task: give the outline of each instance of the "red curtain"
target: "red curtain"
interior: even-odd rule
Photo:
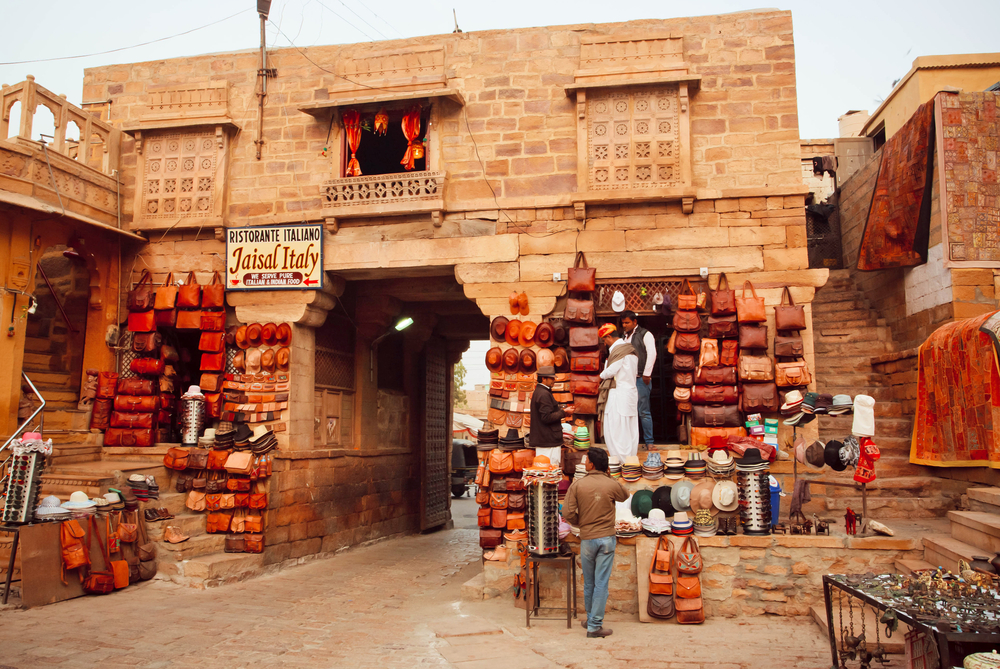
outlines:
[[[423,143],[418,139],[420,134],[420,115],[421,111],[419,106],[413,106],[404,116],[402,120],[402,131],[409,143],[401,163],[407,171],[415,169],[415,160],[423,157]]]
[[[360,113],[356,110],[348,110],[342,113],[343,124],[351,153],[351,158],[348,164],[345,176],[360,176],[362,174],[359,162],[356,157],[356,152],[360,144],[362,130]]]

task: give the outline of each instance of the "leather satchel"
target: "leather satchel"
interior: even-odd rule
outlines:
[[[477,509],[477,525],[482,528],[489,528],[491,525],[491,521],[492,509],[489,507]]]
[[[263,534],[259,533],[250,533],[244,535],[244,546],[245,552],[258,554],[263,552],[265,545],[265,538]]]
[[[487,421],[495,426],[505,425],[507,412],[496,408],[489,408],[488,410]]]
[[[717,340],[708,338],[701,341],[701,345],[699,359],[699,367],[712,367],[719,364],[719,349]]]
[[[738,363],[738,343],[735,341],[728,340],[722,342],[720,353],[720,365],[735,368]]]
[[[183,308],[197,308],[201,306],[201,287],[197,282],[197,278],[194,271],[190,271],[185,284],[179,287],[177,302],[177,306]]]
[[[508,493],[503,493],[491,492],[490,497],[490,507],[493,509],[508,509]]]
[[[796,333],[792,335],[784,335],[778,334],[775,338],[775,356],[780,357],[800,357],[804,355],[804,348],[802,336]]]
[[[701,591],[700,578],[696,576],[679,576],[676,584],[677,588],[676,597],[684,599],[696,599],[701,597]]]
[[[503,531],[499,529],[480,529],[480,548],[494,548],[503,543]]]
[[[684,279],[678,295],[678,301],[677,310],[696,310],[698,307],[698,294],[695,292],[688,279]]]
[[[225,352],[220,352],[218,353],[204,353],[201,355],[200,368],[201,371],[222,371],[225,366]]]
[[[716,290],[710,291],[710,312],[714,317],[736,315],[735,292],[729,288],[728,280],[724,272],[719,274],[719,277]]]
[[[736,304],[738,319],[739,323],[754,322],[762,322],[766,321],[764,298],[758,297],[751,282],[747,280],[744,285],[741,296],[736,298]],[[747,288],[749,287],[751,294],[748,298],[747,294]]]
[[[260,514],[247,513],[245,520],[245,531],[247,532],[258,533],[263,532],[263,516]]]
[[[196,448],[190,448],[188,454],[188,468],[199,470],[205,470],[208,466],[208,459],[210,451],[208,449]]]
[[[224,375],[220,373],[216,373],[206,372],[208,373],[201,373],[199,386],[203,392],[216,392],[221,391]]]
[[[104,446],[146,447],[152,446],[154,442],[152,429],[136,429],[108,428],[105,433]]]
[[[572,349],[589,348],[594,348],[598,346],[599,342],[598,331],[598,327],[571,327],[569,333],[570,346]]]
[[[692,353],[681,353],[679,352],[673,356],[673,369],[683,371],[693,371],[697,365],[697,356]]]
[[[697,332],[678,332],[674,333],[675,350],[683,352],[698,352],[701,345],[701,339]]]
[[[164,361],[158,357],[154,358],[136,358],[131,361],[129,370],[136,374],[152,376],[158,376],[162,374],[164,370]]]
[[[775,307],[775,325],[777,330],[784,331],[797,331],[804,330],[806,327],[804,308],[795,304],[791,294],[790,290],[787,286],[783,290],[781,304]]]
[[[140,280],[134,289],[128,292],[127,297],[127,309],[131,312],[140,312],[152,310],[154,302],[154,294],[152,284],[152,277],[148,271],[143,271]]]
[[[759,382],[766,381],[772,381],[774,378],[773,365],[771,359],[766,355],[752,355],[740,352],[738,368],[740,380],[744,381]]]
[[[647,613],[650,617],[660,619],[669,619],[675,616],[675,610],[673,597],[668,595],[658,595],[649,593],[647,603]]]
[[[741,323],[739,326],[739,347],[742,349],[766,349],[768,346],[767,323]]]
[[[597,403],[598,397],[592,396],[584,396],[574,396],[574,402],[575,410],[574,415],[596,415],[597,411]]]
[[[673,394],[674,399],[679,402],[690,402],[692,393],[692,389],[685,387],[675,387]]]
[[[139,312],[130,312],[128,316],[127,325],[128,332],[153,332],[156,328],[155,318],[153,310]]]
[[[697,405],[736,405],[738,402],[738,391],[736,386],[722,385],[711,385],[709,386],[697,385],[692,389],[691,403]]]
[[[506,528],[507,520],[507,515],[508,513],[506,509],[499,509],[491,508],[491,526],[495,528],[504,529]]]
[[[571,380],[571,392],[575,395],[590,395],[595,396],[599,395],[600,375],[595,375],[573,374]]]
[[[512,511],[523,511],[526,506],[526,492],[511,492],[507,494],[508,502],[507,508]]]
[[[150,413],[128,413],[113,411],[111,417],[110,426],[116,428],[125,428],[132,429],[151,428],[155,427],[154,422],[154,414]]]
[[[248,475],[252,467],[252,453],[245,451],[231,453],[228,457],[225,466],[227,472],[233,474]],[[207,454],[206,456],[206,467],[207,465]]]
[[[222,471],[226,470],[226,463],[231,452],[232,451],[226,450],[212,449],[208,454],[206,464],[206,468],[211,470]]]
[[[154,310],[154,322],[157,327],[175,327],[176,325],[178,309],[167,309],[165,310]]]
[[[90,425],[90,429],[106,430],[110,424],[110,419],[113,408],[113,400],[109,399],[95,399],[93,406]]]
[[[696,380],[699,386],[710,385],[736,386],[738,382],[736,367],[705,367],[703,366],[698,369]]]
[[[503,451],[494,448],[490,453],[488,459],[488,466],[491,473],[496,474],[505,474],[513,471],[513,452]]]
[[[570,367],[573,372],[600,372],[600,355],[599,351],[581,352],[574,351],[570,361]]]
[[[201,303],[201,307],[205,309],[220,309],[224,307],[225,298],[224,297],[224,285],[221,279],[218,270],[213,275],[212,279],[210,283],[202,287]]]
[[[534,449],[520,449],[513,452],[513,470],[516,472],[521,472],[524,468],[532,465],[534,457]]]
[[[702,571],[703,563],[699,547],[696,541],[688,535],[685,539],[677,556],[677,568],[679,574],[696,575]]]
[[[116,388],[118,383],[119,375],[113,372],[105,372],[101,371],[98,376],[98,384],[96,398],[109,399],[115,398],[116,393]]]
[[[675,386],[684,387],[689,387],[693,386],[695,382],[694,373],[690,371],[675,371],[674,376],[674,380]]]
[[[697,311],[691,310],[677,310],[674,315],[673,320],[673,326],[676,331],[681,332],[692,332],[696,333],[700,331],[701,327],[701,319]]]
[[[241,553],[245,552],[245,540],[243,534],[231,534],[226,536],[224,544],[224,553]]]
[[[741,437],[745,437],[746,433],[745,429],[741,427],[731,428],[720,428],[692,427],[690,431],[690,443],[692,448],[696,450],[705,450],[710,445],[712,437],[720,437],[727,438],[731,436]]]
[[[98,542],[104,561],[105,571],[94,570],[92,564],[90,571],[82,581],[82,589],[89,594],[107,594],[115,590],[115,578],[111,566],[111,562],[107,552],[107,548],[104,542],[100,540],[100,536],[94,516],[89,516],[88,521],[89,528],[87,544],[89,549],[95,535],[98,537]]]
[[[185,470],[188,466],[188,450],[182,448],[170,447],[164,457],[164,466],[170,469],[179,470]]]
[[[775,363],[775,381],[777,386],[782,387],[796,387],[808,385],[811,381],[811,376],[807,363],[803,360],[798,361]]]
[[[594,304],[593,300],[583,300],[568,298],[564,313],[564,319],[568,322],[588,325],[594,323]]]
[[[705,618],[702,599],[700,597],[691,599],[675,598],[675,603],[677,622],[680,624],[699,624],[704,622]]]
[[[741,408],[744,413],[777,412],[780,406],[778,390],[775,383],[746,383],[742,385]]]
[[[739,408],[735,405],[723,406],[702,406],[694,405],[692,415],[692,426],[697,427],[739,427],[741,424]]]
[[[671,566],[672,558],[669,540],[661,536],[658,540],[649,572],[649,594],[654,595],[673,595],[673,579],[671,573]]]
[[[203,331],[200,337],[198,350],[204,352],[217,353],[225,351],[225,332],[209,332]]]
[[[201,311],[201,331],[223,332],[225,328],[225,311]]]
[[[512,411],[507,413],[506,417],[505,426],[512,428],[521,428],[523,424],[523,413],[519,412],[514,412]]]
[[[162,341],[162,335],[157,332],[151,332],[149,333],[134,334],[132,342],[132,350],[136,352],[145,353],[156,355],[159,351]]]
[[[512,530],[525,529],[526,526],[524,516],[524,512],[513,512],[508,510],[506,514],[506,530]]]
[[[177,310],[176,329],[200,330],[202,313],[200,310]]]
[[[729,339],[738,337],[738,322],[735,315],[718,317],[714,316],[709,316],[707,320],[708,324],[708,333],[709,337],[719,339]]]
[[[567,278],[567,287],[568,291],[587,292],[595,291],[596,286],[596,269],[588,266],[584,253],[582,251],[577,253],[575,257],[574,266],[568,269]]]
[[[153,308],[159,311],[175,309],[178,291],[178,287],[174,284],[173,273],[169,273],[161,286],[156,288]]]

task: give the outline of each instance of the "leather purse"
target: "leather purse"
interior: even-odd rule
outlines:
[[[132,372],[136,374],[152,376],[158,376],[162,374],[164,370],[164,361],[157,357],[155,358],[136,358],[132,360],[129,367]]]
[[[480,548],[494,548],[503,543],[503,531],[499,529],[488,529],[484,528],[480,530]]]
[[[200,336],[198,350],[204,352],[217,353],[225,351],[225,332],[207,332],[203,331]]]
[[[188,468],[199,470],[203,470],[207,469],[209,455],[210,451],[208,449],[196,448],[190,448],[188,454]]]
[[[738,320],[740,323],[753,322],[762,322],[766,321],[765,308],[764,299],[757,296],[752,283],[748,279],[743,286],[742,295],[736,298],[736,304]],[[751,294],[750,298],[747,295],[747,288],[749,287]]]
[[[744,413],[777,412],[780,406],[778,390],[775,383],[746,383],[742,385],[741,402],[741,409]]]
[[[811,375],[807,363],[803,360],[792,362],[781,362],[775,364],[775,381],[777,386],[782,387],[796,387],[808,385],[811,381]]]
[[[669,619],[674,617],[676,612],[673,597],[666,595],[660,595],[649,593],[647,603],[647,613],[650,617],[658,619]]]
[[[674,382],[675,386],[684,387],[689,387],[693,386],[695,382],[694,373],[690,371],[675,371],[674,376]]]
[[[162,285],[156,288],[153,308],[158,311],[171,310],[175,309],[178,290],[178,286],[174,285],[173,273],[172,272],[167,275]]]
[[[738,337],[738,322],[735,315],[718,317],[714,316],[707,317],[708,327],[708,334],[710,338],[725,339],[734,338]]]
[[[492,408],[488,408],[487,421],[496,426],[505,425],[507,412],[500,409]]]
[[[512,530],[525,529],[526,526],[524,516],[524,512],[512,512],[508,510],[506,516],[506,530]]]
[[[714,385],[737,386],[738,379],[735,367],[705,367],[703,366],[698,369],[696,381],[699,386],[710,385]]]
[[[701,341],[699,360],[699,367],[709,366],[710,367],[719,365],[719,348],[716,340],[708,338]]]
[[[136,352],[145,353],[156,355],[159,351],[162,341],[162,335],[157,332],[134,334],[132,342],[132,350]]]
[[[523,423],[523,414],[519,412],[514,412],[512,411],[507,413],[505,424],[507,427],[514,428],[521,428]]]
[[[735,292],[729,288],[728,280],[724,272],[719,275],[716,289],[711,291],[709,295],[710,299],[710,312],[714,317],[736,315]]]
[[[739,347],[742,349],[766,349],[768,346],[768,332],[766,323],[739,323]]]
[[[104,442],[104,446],[147,447],[152,446],[154,442],[152,429],[136,429],[108,428],[105,433]]]
[[[574,415],[596,415],[597,411],[597,405],[598,397],[594,396],[581,396],[574,396],[573,402],[575,407]]]
[[[170,469],[179,470],[185,470],[188,466],[188,450],[182,448],[170,447],[164,457],[164,466]]]
[[[692,537],[688,536],[683,542],[680,550],[677,555],[677,568],[679,574],[696,575],[702,571],[703,565],[702,558],[698,544]]]
[[[771,359],[766,355],[752,355],[741,352],[739,356],[738,370],[739,376],[742,381],[760,382],[765,381],[772,381],[774,377],[773,365]]]
[[[225,298],[224,297],[224,285],[221,279],[218,270],[213,275],[212,279],[210,283],[201,287],[202,291],[200,304],[203,309],[220,309],[224,307]]]
[[[151,332],[156,329],[156,325],[153,310],[141,312],[130,312],[128,316],[127,325],[127,329],[131,332]]]
[[[557,403],[564,404],[572,403],[574,398],[573,394],[570,392],[554,392],[553,397]]]
[[[526,493],[522,492],[509,492],[507,495],[508,500],[507,509],[514,511],[523,511],[526,506]]]
[[[705,618],[702,599],[700,597],[692,599],[676,598],[674,602],[676,611],[676,619],[679,624],[700,624],[704,622]]]
[[[691,398],[692,390],[691,388],[683,387],[675,387],[673,394],[674,399],[679,402],[690,402]]]
[[[774,352],[776,357],[800,357],[804,355],[804,346],[802,337],[798,333],[791,335],[783,335],[779,334],[775,336],[775,341]]]
[[[176,327],[178,309],[167,309],[165,310],[154,310],[154,322],[157,327]]]
[[[135,517],[136,523],[129,523],[124,521],[122,513],[117,514],[118,522],[116,532],[117,539],[122,543],[133,543],[137,540],[139,532],[138,515],[136,511]]]
[[[685,352],[698,352],[701,345],[701,339],[697,332],[674,332],[675,350]]]
[[[220,509],[236,509],[236,500],[235,502],[236,495],[233,493],[222,493],[220,500]]]
[[[513,453],[497,449],[493,449],[488,456],[488,466],[491,473],[496,474],[505,474],[513,471]]]
[[[524,468],[532,465],[534,457],[534,449],[520,449],[513,452],[513,470],[516,472],[521,472]]]
[[[571,380],[571,392],[575,395],[591,395],[595,396],[599,394],[600,379],[599,375],[593,375],[573,374]]]
[[[775,325],[777,330],[784,331],[797,331],[804,330],[806,326],[804,307],[795,304],[791,294],[790,290],[787,286],[783,290],[781,304],[775,307]]]
[[[591,292],[595,290],[596,286],[596,268],[590,268],[587,263],[584,253],[581,251],[576,254],[573,267],[569,268],[567,274],[567,288],[570,291],[585,292]]]
[[[707,449],[711,442],[712,437],[718,437],[727,438],[731,436],[746,437],[746,431],[743,427],[723,428],[692,427],[690,431],[690,444],[693,449],[699,450],[703,450]]]
[[[564,313],[564,319],[568,322],[588,325],[594,323],[594,304],[593,300],[580,300],[569,297]]]
[[[735,405],[721,406],[702,406],[694,405],[692,415],[692,426],[697,427],[739,427],[741,424],[739,408]]]
[[[677,307],[678,310],[696,310],[698,306],[698,294],[695,292],[688,279],[684,279],[677,298],[678,302]]]
[[[488,505],[489,501],[489,491],[481,489],[477,491],[475,498],[476,503],[481,506]]]
[[[183,308],[197,308],[201,306],[201,287],[197,282],[197,278],[194,271],[190,271],[188,275],[187,280],[184,285],[179,286],[177,301],[177,306]]]
[[[506,509],[491,509],[491,526],[495,528],[504,529],[506,528],[507,518],[508,513]]]
[[[224,311],[201,311],[201,331],[223,332],[225,328],[225,318],[226,316]]]
[[[477,514],[477,525],[482,528],[487,528],[491,526],[492,509],[488,507],[478,509]]]
[[[110,426],[116,428],[126,428],[131,429],[154,428],[154,414],[150,413],[128,413],[113,411],[111,417]]]
[[[726,385],[709,385],[711,386],[695,385],[692,391],[691,400],[692,404],[699,405],[737,405],[739,394],[736,386]]]
[[[504,509],[508,508],[508,497],[507,493],[501,493],[491,492],[490,497],[490,507],[493,509]]]
[[[203,392],[216,392],[221,391],[224,375],[220,373],[208,373],[201,373],[199,386]]]
[[[735,368],[738,363],[738,350],[739,352],[738,342],[729,340],[721,342],[720,357],[720,365]]]
[[[490,484],[490,492],[493,493],[502,492],[506,492],[507,488],[507,479],[502,476],[493,479]]]
[[[107,594],[115,590],[115,577],[111,567],[111,562],[107,552],[107,548],[104,542],[100,540],[100,536],[94,515],[88,518],[89,525],[88,540],[88,552],[96,534],[98,538],[99,549],[104,559],[105,571],[94,570],[92,564],[87,576],[82,578],[81,582],[83,590],[89,594]]]
[[[204,393],[206,400],[206,415],[208,418],[219,419],[221,416],[223,405],[221,393],[209,393]]]
[[[598,346],[599,342],[598,331],[598,327],[571,327],[569,331],[570,348],[574,349],[583,348],[594,348]]]
[[[200,368],[201,371],[222,371],[225,366],[225,355],[224,351],[219,353],[204,353],[201,355]]]
[[[93,406],[90,424],[90,429],[106,430],[110,424],[110,419],[113,408],[113,400],[109,399],[95,399]]]
[[[201,320],[202,312],[199,310],[177,310],[176,329],[201,330]]]
[[[241,553],[245,552],[245,540],[243,534],[230,534],[226,536],[224,544],[224,553]]]
[[[683,371],[693,371],[697,365],[697,357],[692,353],[681,353],[679,352],[673,356],[673,369]]]
[[[206,468],[211,470],[224,471],[226,468],[226,463],[231,452],[232,451],[226,450],[213,449],[209,451],[206,463]]]
[[[676,597],[683,599],[697,599],[701,597],[701,590],[700,579],[696,576],[679,576],[676,585],[677,586]]]
[[[154,302],[154,294],[152,286],[152,277],[148,270],[144,270],[138,283],[135,288],[127,293],[126,305],[129,312],[144,312],[152,309]]]
[[[661,536],[658,540],[657,545],[649,571],[649,594],[654,595],[673,595],[673,580],[671,572],[672,553],[669,539]]]
[[[252,453],[245,451],[231,453],[228,457],[225,466],[227,472],[233,474],[249,475],[252,465]]]
[[[259,533],[244,534],[244,548],[246,553],[253,553],[258,554],[263,552],[265,545],[265,539],[264,534]]]
[[[217,511],[221,509],[221,501],[222,495],[218,493],[213,493],[207,492],[205,500],[206,504],[206,511]]]
[[[119,378],[119,374],[112,372],[102,372],[98,373],[98,385],[96,394],[96,398],[111,399],[116,396],[116,391]]]
[[[672,323],[675,330],[679,332],[692,332],[696,333],[700,331],[701,327],[701,319],[697,311],[689,310],[677,310],[674,315]]]
[[[599,351],[581,352],[574,351],[570,360],[570,368],[572,372],[600,372],[600,355]]]

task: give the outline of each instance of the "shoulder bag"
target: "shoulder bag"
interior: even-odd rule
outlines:
[[[573,374],[571,381],[571,392],[575,395],[590,395],[597,396],[599,393],[600,377],[596,375]]]
[[[186,283],[179,287],[177,300],[176,303],[178,307],[187,308],[197,308],[201,306],[201,286],[197,283],[197,278],[194,271],[190,271],[188,275]]]
[[[804,355],[804,349],[802,337],[797,333],[790,335],[784,335],[778,334],[775,338],[775,355],[779,357],[800,357]]]
[[[695,575],[701,572],[702,568],[702,559],[699,547],[697,543],[693,538],[689,536],[684,541],[678,554],[677,563],[679,573],[691,575]]]
[[[777,386],[773,383],[747,383],[742,386],[741,403],[741,408],[744,413],[773,412],[778,411],[780,406]]]
[[[570,346],[572,349],[597,347],[599,343],[598,331],[598,327],[570,327],[569,334]]]
[[[737,311],[738,320],[740,323],[749,322],[762,322],[766,320],[764,299],[757,296],[752,283],[748,279],[743,286],[742,296],[735,298]],[[747,290],[748,286],[750,290],[751,296],[747,297]]]
[[[715,385],[736,386],[738,381],[735,367],[726,366],[722,367],[699,367],[696,378],[698,385]]]
[[[571,372],[600,372],[600,353],[597,351],[582,352],[573,351],[570,361],[570,366]]]
[[[752,355],[744,353],[740,353],[738,366],[739,376],[742,381],[749,381],[753,382],[770,381],[774,379],[773,365],[771,359],[766,355]]]
[[[507,514],[508,512],[506,508],[501,509],[495,508],[491,508],[491,526],[495,528],[504,529],[507,523]]]
[[[811,381],[811,376],[807,363],[803,360],[798,361],[775,363],[775,377],[776,385],[780,387],[796,387],[808,385]]]
[[[736,341],[728,340],[721,343],[720,358],[720,365],[735,368],[738,363],[738,342]]]
[[[134,513],[135,523],[129,523],[124,521],[124,517],[122,513],[117,514],[118,521],[117,536],[120,542],[125,543],[134,543],[138,537],[138,512]]]
[[[768,332],[766,323],[762,322],[758,323],[739,323],[739,347],[742,349],[766,349],[768,346]]]
[[[697,576],[679,576],[677,580],[677,597],[683,599],[696,599],[701,598],[701,591],[700,578]]]
[[[718,342],[714,339],[708,338],[701,341],[699,361],[699,367],[713,367],[719,365],[719,353]]]
[[[488,465],[490,472],[494,474],[505,474],[513,471],[513,453],[497,449],[493,449],[489,454]]]
[[[207,469],[209,450],[200,448],[192,448],[188,450],[187,465],[188,468],[198,470],[203,470]]]
[[[675,371],[674,376],[674,382],[675,386],[684,387],[688,387],[693,386],[695,381],[693,372],[689,371]]]
[[[90,428],[93,429],[106,430],[110,424],[110,418],[114,405],[114,401],[110,399],[98,399],[94,400],[91,417]]]
[[[681,289],[678,295],[678,301],[677,310],[696,310],[698,306],[698,294],[695,292],[688,279],[684,279]]]
[[[697,332],[675,332],[673,336],[675,343],[675,351],[688,352],[698,352],[701,345],[701,339]]]
[[[738,336],[737,319],[735,315],[717,317],[709,315],[707,319],[709,337],[721,339],[735,338]]]
[[[220,278],[219,272],[215,271],[210,283],[202,287],[201,306],[207,309],[220,309],[224,307],[224,289],[225,287]]]
[[[178,287],[174,284],[173,273],[171,272],[166,277],[163,284],[155,289],[154,309],[159,311],[164,310],[173,310],[176,305]]]
[[[519,412],[514,412],[512,411],[507,413],[505,425],[511,428],[521,428],[523,423],[523,413]]]
[[[567,322],[585,324],[592,324],[594,321],[594,301],[589,299],[585,300],[569,298],[564,311],[564,318]]]
[[[672,323],[675,330],[679,332],[692,332],[697,333],[701,328],[701,319],[697,312],[693,310],[677,310],[674,315]]]
[[[675,387],[673,394],[674,399],[679,402],[690,402],[692,393],[692,389],[685,387]]]
[[[725,273],[720,273],[718,280],[716,290],[710,291],[710,313],[714,316],[727,316],[736,314],[735,297],[735,291],[729,288],[728,280]]]
[[[691,399],[691,403],[699,405],[736,405],[738,401],[738,393],[736,385],[711,385],[707,386],[697,385],[693,389]]]
[[[127,309],[131,312],[141,312],[153,309],[154,299],[154,295],[152,285],[152,278],[148,270],[144,270],[138,283],[134,289],[128,292],[127,297]]]
[[[699,624],[704,622],[705,618],[702,599],[699,597],[691,599],[677,598],[675,602],[677,621],[680,624]]]
[[[490,492],[490,507],[493,509],[508,509],[508,494],[504,493]]]
[[[585,292],[591,292],[595,290],[596,286],[596,269],[588,266],[584,253],[580,250],[575,257],[574,266],[568,269],[567,289],[570,291]]]
[[[693,406],[692,419],[692,425],[695,427],[739,427],[741,424],[739,408],[735,404],[726,406],[701,406],[697,405]]]
[[[202,310],[178,310],[177,314],[176,325],[176,329],[201,330],[201,324]]]
[[[170,469],[179,470],[183,470],[187,468],[188,464],[188,450],[182,448],[170,447],[164,457],[164,466]]]
[[[200,336],[198,350],[203,352],[216,353],[225,351],[225,333],[221,332],[203,331]],[[204,312],[203,317],[204,320]]]
[[[781,304],[775,307],[775,324],[777,330],[786,331],[797,331],[806,329],[804,308],[795,304],[791,294],[790,290],[787,286],[783,289]]]
[[[104,399],[111,399],[115,397],[116,393],[116,387],[118,383],[119,375],[113,372],[105,372],[101,371],[98,376],[98,385],[96,397]]]
[[[221,332],[225,331],[225,311],[201,311],[201,327],[202,331]]]
[[[91,568],[86,577],[82,579],[82,586],[84,591],[89,594],[107,594],[115,590],[115,578],[105,542],[101,540],[95,517],[91,515],[88,519],[88,538],[87,543],[88,549],[92,542],[94,535],[97,535],[100,551],[104,561],[104,571],[98,571]]]
[[[673,356],[673,369],[681,371],[693,371],[697,365],[697,357],[691,353],[681,353],[679,352]]]
[[[151,333],[134,334],[132,342],[132,350],[136,352],[145,353],[156,355],[159,351],[162,341],[162,335],[157,332],[149,332]]]
[[[488,528],[491,524],[491,516],[492,510],[488,505],[487,507],[478,509],[477,514],[477,525],[482,528]]]
[[[139,332],[153,332],[156,328],[155,318],[153,310],[138,312],[130,312],[127,321],[127,330],[134,333]]]
[[[574,415],[595,415],[597,412],[597,403],[598,397],[592,396],[585,396],[580,395],[572,397],[575,409]]]
[[[252,467],[252,453],[244,451],[231,453],[228,457],[225,466],[227,472],[233,474],[248,475]],[[205,464],[207,465],[207,450]]]
[[[60,528],[61,576],[63,584],[67,584],[65,578],[65,571],[82,567],[90,564],[89,552],[85,542],[86,533],[77,520],[73,519],[62,522]]]
[[[490,529],[482,528],[480,531],[480,548],[494,548],[503,543],[502,530],[498,529]]]
[[[661,536],[658,540],[649,572],[649,594],[668,595],[673,595],[673,579],[671,573],[672,554],[669,539]]]

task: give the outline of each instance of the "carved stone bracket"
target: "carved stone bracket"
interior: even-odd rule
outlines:
[[[436,210],[431,212],[431,217],[433,226],[439,228],[443,225],[443,212],[440,210]]]
[[[574,202],[574,211],[575,219],[583,221],[586,217],[586,203],[582,202]]]
[[[684,214],[691,214],[693,211],[694,197],[683,197],[682,200],[682,210]]]
[[[324,220],[325,225],[325,229],[331,234],[336,234],[339,230],[339,220],[335,217],[325,217]]]

